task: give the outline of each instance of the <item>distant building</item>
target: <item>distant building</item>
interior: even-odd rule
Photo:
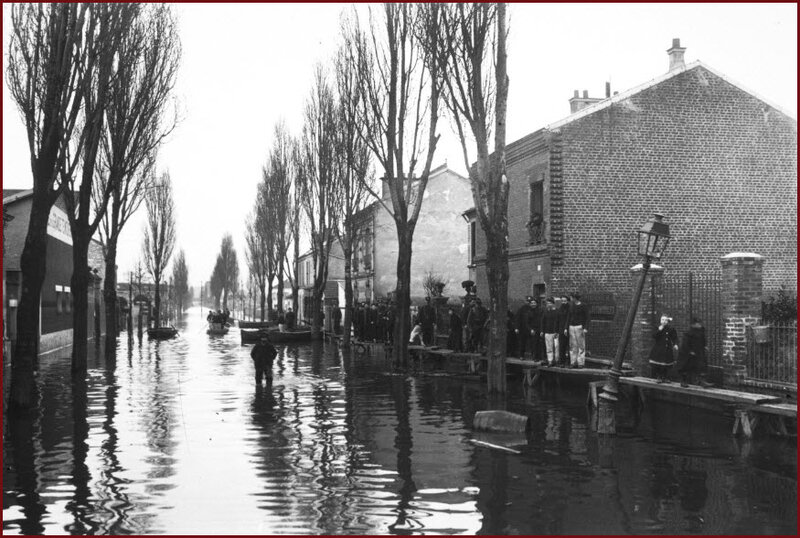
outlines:
[[[328,261],[328,275],[326,287],[324,294],[324,307],[343,307],[345,303],[344,292],[344,258],[341,244],[334,239]],[[297,319],[310,324],[312,320],[312,311],[314,268],[312,252],[308,251],[300,256],[298,266],[299,270],[298,281],[299,285],[298,308]],[[328,318],[326,314],[326,323]]]
[[[68,218],[63,199],[59,198],[50,213],[47,230],[48,237],[46,273],[41,293],[39,337],[40,341],[39,350],[41,354],[72,344],[72,319],[73,299],[71,290],[72,262],[72,241]],[[13,222],[4,227],[4,246],[3,269],[7,292],[3,295],[4,309],[8,314],[7,323],[10,340],[15,341],[17,332],[16,315],[23,279],[20,267],[20,260],[29,224],[32,201],[32,190],[3,190],[3,211],[13,218]],[[88,319],[89,336],[100,337],[105,329],[101,284],[105,272],[102,248],[99,242],[93,239],[90,244],[89,255],[90,270],[93,276],[93,282],[90,286],[88,301],[89,306]]]
[[[460,284],[470,276],[467,267],[469,254],[468,237],[464,232],[464,222],[462,214],[474,204],[469,180],[448,168],[446,164],[431,171],[413,240],[413,249],[411,271],[411,302],[421,303],[426,294],[423,285],[423,280],[428,273],[441,277],[447,284],[443,294],[453,296],[464,294]],[[389,296],[396,288],[396,271],[398,248],[395,222],[380,202],[375,201],[357,215],[359,239],[355,248],[353,262],[354,296],[357,301],[371,302]],[[391,198],[385,184],[381,199],[391,208]]]
[[[765,256],[764,286],[773,289],[783,284],[795,290],[797,274],[797,122],[793,117],[699,61],[685,66],[681,44],[676,39],[669,51],[670,71],[636,88],[612,96],[608,85],[605,98],[590,98],[585,92],[570,99],[571,115],[507,145],[507,166],[510,189],[508,213],[509,235],[509,299],[512,307],[528,295],[553,295],[578,290],[595,297],[588,337],[589,350],[612,354],[631,291],[629,268],[642,261],[637,255],[636,232],[655,212],[664,213],[673,237],[663,264],[668,275],[718,272],[722,255],[737,251],[754,252]],[[472,278],[477,283],[479,295],[487,297],[485,237],[472,212],[468,211]]]

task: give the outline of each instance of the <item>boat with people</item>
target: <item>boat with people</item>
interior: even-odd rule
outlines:
[[[283,343],[304,342],[311,341],[311,330],[296,328],[282,331],[275,327],[264,329],[241,329],[241,343],[243,344],[258,342],[261,334],[266,333],[272,343]]]
[[[240,329],[264,329],[277,326],[277,321],[250,321],[238,320],[238,325]]]
[[[223,335],[228,332],[228,328],[227,324],[218,322],[209,322],[207,331],[207,334],[212,335]]]
[[[160,340],[169,339],[175,337],[178,333],[177,329],[172,326],[163,326],[161,327],[147,328],[148,339],[155,339]]]

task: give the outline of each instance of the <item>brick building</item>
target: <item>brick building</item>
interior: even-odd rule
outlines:
[[[59,198],[50,213],[47,229],[48,236],[46,273],[41,292],[40,319],[39,335],[40,339],[39,351],[44,354],[72,343],[72,317],[73,299],[71,291],[72,261],[72,238],[63,198]],[[10,339],[14,341],[17,333],[16,314],[24,274],[20,271],[20,259],[28,229],[32,198],[32,190],[9,190],[3,189],[3,209],[14,219],[4,230],[4,247],[3,268],[6,291],[3,296],[4,308],[8,315],[7,326]],[[100,336],[105,329],[101,284],[105,269],[101,245],[92,239],[89,250],[89,264],[94,278],[89,290],[88,328],[90,336]]]
[[[473,203],[469,180],[451,170],[444,164],[431,171],[413,240],[410,291],[412,302],[422,303],[424,296],[423,279],[428,272],[443,278],[447,283],[444,293],[451,296],[463,294],[460,283],[468,278],[468,247],[462,215]],[[398,247],[395,221],[379,202],[375,201],[359,214],[359,241],[355,248],[353,264],[354,294],[356,301],[372,302],[386,297],[395,290]],[[391,201],[388,189],[384,188],[382,193],[384,202],[391,208]]]
[[[670,71],[636,88],[612,95],[607,84],[605,99],[576,94],[570,101],[571,115],[507,145],[508,176],[511,186],[509,201],[509,298],[513,307],[527,294],[552,295],[579,289],[589,296],[592,315],[587,343],[589,350],[601,354],[613,353],[630,296],[630,268],[641,261],[636,254],[636,232],[656,211],[664,214],[671,227],[672,240],[664,260],[665,278],[691,271],[698,273],[719,272],[721,256],[738,251],[758,252],[768,260],[764,267],[764,289],[774,289],[783,284],[795,290],[797,270],[797,123],[783,111],[701,62],[684,65],[681,44],[676,40],[668,51]],[[481,295],[488,293],[485,272],[485,236],[474,222],[474,212],[469,212],[471,240],[471,275]]]

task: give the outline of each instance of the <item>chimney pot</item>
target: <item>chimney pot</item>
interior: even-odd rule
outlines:
[[[579,98],[579,90],[574,90],[574,98]]]
[[[669,71],[685,67],[684,56],[685,48],[680,46],[680,38],[673,38],[672,47],[667,50],[669,58]]]
[[[611,95],[611,87],[610,82],[606,82],[605,87],[605,94],[606,98],[610,97]]]
[[[588,98],[588,90],[583,90],[583,98]]]

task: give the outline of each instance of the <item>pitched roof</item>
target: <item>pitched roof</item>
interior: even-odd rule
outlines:
[[[756,98],[790,118],[794,119],[786,110],[764,98],[723,74],[699,61],[696,61],[683,67],[671,70],[645,83],[592,104],[560,120],[545,126],[546,130],[550,131],[558,129],[574,121],[609,107],[614,104],[627,99],[634,95],[685,72],[701,67],[732,85]]]

